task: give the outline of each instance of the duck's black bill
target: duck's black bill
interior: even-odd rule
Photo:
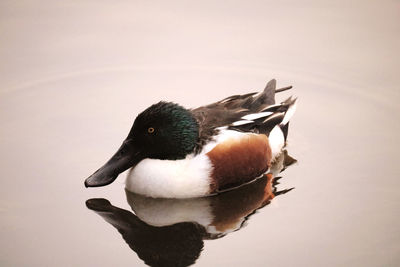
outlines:
[[[120,173],[137,164],[142,158],[140,151],[136,149],[134,145],[132,140],[126,139],[123,143],[119,149],[114,155],[108,162],[89,177],[85,181],[85,187],[96,187],[108,185],[114,181]]]

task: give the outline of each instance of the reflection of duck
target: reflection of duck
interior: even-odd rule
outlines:
[[[199,256],[202,249],[204,239],[216,239],[222,237],[231,232],[239,230],[254,212],[268,204],[275,196],[286,193],[292,189],[277,191],[276,186],[278,178],[269,173],[256,181],[225,193],[204,198],[184,199],[154,199],[126,191],[128,202],[135,214],[114,206],[106,199],[89,199],[86,203],[87,207],[100,215],[120,232],[127,243],[145,263],[151,266],[187,266],[193,264]],[[296,161],[284,152],[278,159],[272,171],[277,172]]]
[[[263,92],[232,96],[215,103],[190,110],[173,103],[163,102],[153,105],[137,116],[128,136],[118,151],[108,162],[85,181],[86,187],[102,186],[113,182],[119,174],[129,168],[133,167],[127,178],[126,189],[139,194],[155,197],[174,198],[184,198],[204,196],[217,193],[250,182],[263,174],[270,168],[271,164],[281,152],[287,137],[289,120],[295,111],[296,101],[290,98],[279,104],[275,104],[275,92],[283,91],[291,87],[276,90],[276,81],[272,80],[267,85]]]

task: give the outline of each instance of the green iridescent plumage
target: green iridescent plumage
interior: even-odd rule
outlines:
[[[168,102],[160,102],[151,106],[140,114],[139,114],[134,123],[134,127],[129,135],[133,136],[137,139],[139,139],[138,145],[145,145],[150,158],[169,159],[173,160],[185,158],[187,154],[192,153],[198,141],[199,135],[199,131],[197,122],[188,110],[177,104]],[[154,128],[154,133],[148,133],[148,128]]]

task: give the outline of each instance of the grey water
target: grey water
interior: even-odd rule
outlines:
[[[400,41],[399,4],[394,1],[300,1],[272,2],[268,1],[188,2],[175,1],[146,3],[120,1],[112,3],[85,0],[77,2],[29,1],[1,1],[0,9],[0,266],[146,266],[150,256],[160,259],[162,250],[166,259],[172,261],[177,254],[191,259],[181,265],[210,266],[396,266],[400,265],[400,212],[399,125]],[[298,161],[281,172],[278,182],[264,178],[248,186],[211,199],[172,201],[155,201],[125,192],[123,174],[110,186],[86,189],[82,182],[113,154],[127,134],[136,115],[150,105],[161,100],[174,101],[189,108],[210,103],[228,96],[262,90],[268,80],[276,77],[279,87],[292,85],[294,89],[276,95],[278,101],[293,94],[299,98],[297,111],[291,120],[287,152]],[[211,220],[220,227],[204,229],[190,222],[168,226],[168,221],[177,222],[168,206],[178,214],[189,207],[214,207],[213,216],[199,211],[200,219]],[[224,236],[214,232],[219,229],[228,230]],[[155,216],[165,210],[162,220]]]

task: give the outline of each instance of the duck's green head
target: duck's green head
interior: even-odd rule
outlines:
[[[134,166],[143,159],[148,158],[167,160],[175,160],[182,159],[194,151],[199,137],[199,130],[197,121],[193,116],[190,111],[176,104],[168,102],[160,102],[151,106],[140,114],[136,118],[128,136],[114,156],[103,166],[88,178],[85,181],[85,186],[90,187],[103,186],[112,183],[117,177],[121,173],[127,169]]]

